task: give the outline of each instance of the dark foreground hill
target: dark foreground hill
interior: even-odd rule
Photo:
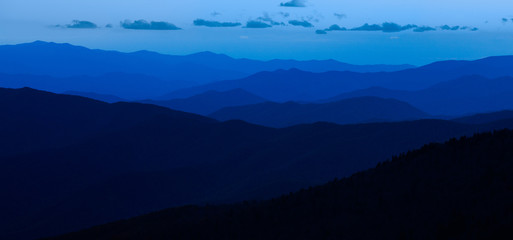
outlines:
[[[0,88],[0,112],[2,116],[0,120],[0,158],[6,156],[32,152],[52,148],[58,148],[77,143],[91,137],[109,132],[113,132],[133,126],[158,116],[168,116],[175,119],[187,120],[193,122],[215,123],[217,121],[196,115],[170,110],[166,108],[145,104],[123,102],[111,104],[77,96],[49,93],[28,88],[16,89],[10,89]]]
[[[170,209],[69,234],[53,239],[511,239],[513,222],[513,142],[513,131],[506,130],[498,132],[479,134],[470,138],[454,139],[444,144],[429,144],[418,150],[396,157],[373,168],[346,178],[263,202],[245,202],[241,204],[199,207],[191,206]]]
[[[229,203],[250,199],[265,199],[302,188],[327,182],[336,177],[343,177],[371,167],[395,154],[420,147],[426,143],[444,141],[452,137],[472,134],[478,132],[513,127],[513,119],[479,124],[468,124],[438,120],[424,120],[407,122],[342,125],[323,123],[301,125],[280,129],[269,128],[238,121],[219,122],[215,120],[148,104],[130,103],[118,103],[110,104],[76,96],[54,94],[26,88],[22,89],[0,89],[0,144],[0,188],[4,197],[0,199],[0,239],[28,239],[61,234],[100,224],[186,204]]]
[[[340,124],[349,124],[375,122],[388,122],[397,121],[416,120],[429,117],[427,114],[412,106],[407,103],[392,99],[386,99],[375,97],[359,97],[335,102],[316,104],[303,104],[294,102],[278,103],[270,102],[234,107],[230,107],[224,108],[209,115],[209,117],[222,121],[237,119],[260,125],[272,127],[284,127],[302,124],[321,122],[328,122]]]

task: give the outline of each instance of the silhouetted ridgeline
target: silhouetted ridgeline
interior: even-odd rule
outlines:
[[[228,107],[239,106],[266,102],[267,100],[241,89],[235,89],[223,92],[210,91],[187,98],[182,99],[160,100],[162,101],[154,100],[146,100],[140,102],[153,104],[170,108],[171,109],[204,115],[207,115],[223,108]]]
[[[378,165],[374,168],[346,178],[263,202],[246,202],[239,204],[201,207],[189,206],[170,209],[69,234],[52,239],[327,239],[511,239],[513,222],[513,132],[508,130],[492,133],[486,133],[441,144],[430,144],[416,151],[410,152]]]
[[[61,94],[63,94],[72,95],[85,97],[101,101],[109,103],[124,102],[128,101],[126,100],[121,98],[113,95],[104,94],[100,94],[91,92],[84,92],[70,91],[66,91]]]
[[[157,97],[178,89],[216,81],[242,78],[261,71],[270,71],[294,68],[315,72],[334,71],[376,72],[401,70],[414,67],[410,65],[352,65],[332,60],[320,61],[306,61],[284,60],[261,61],[245,59],[236,59],[220,54],[205,52],[182,56],[167,55],[154,52],[142,51],[127,53],[112,51],[96,50],[65,44],[37,41],[32,43],[0,46],[0,73],[12,75],[24,75],[24,79],[0,76],[0,87],[30,87],[47,91],[60,92],[68,91],[91,92],[114,95],[131,100],[137,100]]]
[[[385,122],[415,120],[428,118],[427,114],[407,103],[392,99],[386,99],[375,97],[359,97],[335,102],[316,104],[304,104],[292,102],[282,103],[269,102],[236,107],[230,107],[224,108],[209,115],[209,117],[222,121],[237,119],[260,125],[272,127],[286,127],[301,124],[320,122],[328,122],[340,124],[349,124],[375,122]]]
[[[306,72],[299,69],[281,70],[269,72],[260,72],[242,79],[215,82],[199,86],[177,90],[164,96],[166,98],[189,97],[210,90],[223,91],[240,88],[272,101],[280,102],[289,101],[313,101],[326,98],[348,92],[373,87],[379,87],[400,90],[421,90],[443,82],[467,76],[477,75],[487,78],[498,78],[506,76],[513,77],[513,56],[504,56],[486,58],[474,61],[443,61],[416,68],[392,72],[361,73],[342,71],[334,71],[319,73]],[[473,90],[480,90],[472,83]]]
[[[407,102],[416,107],[432,115],[439,115],[460,116],[466,114],[471,114],[497,111],[513,109],[513,77],[487,78],[476,75],[459,78],[440,83],[423,90],[415,91],[401,91],[375,87],[342,94],[322,101],[320,102],[329,102],[365,96],[372,96],[386,98],[392,98]],[[513,62],[510,67],[513,69]]]
[[[343,125],[324,123],[308,124],[279,129],[268,128],[239,121],[219,122],[213,119],[147,104],[121,102],[110,104],[81,97],[56,94],[24,88],[20,89],[0,89],[0,165],[0,188],[4,197],[0,199],[0,239],[29,239],[55,235],[167,208],[189,204],[219,204],[255,199],[267,199],[284,193],[327,182],[336,177],[343,177],[371,167],[395,154],[420,147],[426,143],[444,141],[452,137],[493,130],[513,127],[513,118],[479,124],[470,124],[438,120],[424,120],[404,122]]]

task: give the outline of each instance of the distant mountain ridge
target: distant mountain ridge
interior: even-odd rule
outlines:
[[[388,122],[397,121],[416,120],[429,117],[429,115],[404,102],[393,99],[386,99],[374,97],[361,97],[321,104],[304,104],[292,102],[282,103],[277,103],[269,102],[244,106],[224,108],[209,115],[209,117],[222,121],[237,119],[260,125],[272,127],[286,127],[301,124],[305,124],[319,122],[328,122],[340,124],[349,124],[375,122]]]
[[[137,74],[115,73],[108,73],[103,75],[93,76],[84,75],[68,77],[57,77],[33,75],[21,74],[6,74],[0,73],[0,86],[8,88],[16,88],[29,87],[41,90],[59,93],[67,91],[98,94],[103,95],[112,95],[129,100],[135,100],[144,99],[150,97],[157,97],[167,92],[171,89],[180,88],[189,85],[185,82],[175,81],[164,81],[158,78],[146,75]]]
[[[235,59],[222,54],[216,54],[209,52],[205,52],[182,56],[169,55],[146,51],[127,53],[90,49],[69,44],[38,41],[35,42],[13,45],[0,45],[0,73],[14,75],[24,75],[47,76],[58,78],[77,78],[82,77],[95,78],[115,73],[130,76],[147,76],[143,78],[154,78],[162,82],[161,89],[164,93],[158,91],[153,95],[147,94],[143,97],[132,95],[120,96],[132,100],[150,98],[182,88],[216,81],[242,78],[261,71],[271,71],[280,69],[299,68],[309,71],[320,72],[337,70],[342,71],[359,71],[363,72],[382,71],[394,71],[414,67],[409,65],[352,65],[332,60],[318,61],[275,60],[263,61],[244,59]],[[112,91],[107,91],[100,86],[90,86],[86,89],[81,88],[80,83],[75,87],[72,81],[67,83],[69,90],[117,95]],[[52,83],[51,79],[47,77],[46,84],[54,88],[60,87],[58,82]],[[128,84],[124,88],[133,92],[139,91],[139,87]],[[39,88],[32,82],[25,82],[25,85],[16,87],[28,87]],[[105,79],[104,84],[112,85],[109,79]],[[0,87],[14,87],[11,85],[3,85],[0,80]],[[118,82],[123,79],[113,79]],[[44,88],[44,90],[51,90],[51,88]]]
[[[342,94],[332,98],[326,99],[320,102],[339,101],[343,99],[348,99],[356,97],[369,96],[388,98],[392,98],[407,102],[420,109],[433,115],[439,115],[458,116],[486,112],[490,112],[513,109],[513,77],[488,78],[477,75],[471,75],[439,83],[426,89],[415,91],[404,91],[375,87]]]
[[[66,91],[61,94],[73,95],[85,97],[101,101],[109,103],[122,102],[126,102],[127,100],[118,97],[113,95],[107,95],[89,92],[88,92]]]
[[[275,102],[294,101],[314,101],[358,90],[375,87],[387,88],[397,90],[416,91],[431,87],[444,82],[469,76],[479,76],[492,79],[507,77],[513,77],[513,56],[503,56],[501,57],[491,57],[473,61],[443,61],[415,68],[392,72],[384,72],[362,73],[343,71],[334,71],[319,73],[306,72],[298,69],[280,70],[269,72],[261,72],[242,79],[221,81],[183,89],[177,90],[163,96],[164,99],[190,96],[210,90],[224,91],[236,88],[240,88]]]
[[[140,102],[147,103],[167,107],[171,109],[204,115],[210,114],[220,109],[227,107],[239,106],[259,103],[266,102],[267,100],[241,89],[233,89],[225,92],[211,91],[204,92],[204,93],[187,98],[182,99],[160,100],[162,101],[154,100],[146,100]]]

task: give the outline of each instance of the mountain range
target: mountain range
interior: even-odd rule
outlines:
[[[353,65],[339,62],[334,60],[318,61],[275,60],[267,61],[261,61],[245,59],[236,59],[220,54],[205,52],[182,56],[160,54],[155,52],[141,51],[130,53],[90,49],[83,47],[66,44],[37,41],[36,42],[14,45],[0,45],[0,73],[13,75],[36,76],[45,76],[45,88],[40,88],[40,81],[26,81],[15,86],[4,84],[0,76],[0,87],[31,87],[49,91],[62,88],[63,81],[67,84],[62,92],[70,90],[84,92],[93,92],[103,94],[110,94],[132,100],[136,100],[155,97],[177,89],[216,81],[242,78],[261,71],[272,71],[280,69],[299,68],[307,71],[320,72],[337,70],[342,71],[370,72],[403,70],[414,66],[408,65]],[[151,81],[160,82],[160,88],[153,93],[143,91],[147,88],[152,86]],[[86,86],[80,81],[84,79],[94,82]],[[123,95],[114,91],[123,91]],[[125,79],[129,84],[124,84]],[[101,84],[95,82],[100,80]]]
[[[245,78],[234,80],[219,81],[189,88],[180,89],[165,95],[161,98],[166,99],[192,96],[210,90],[223,91],[240,88],[269,100],[277,102],[294,101],[315,101],[353,91],[374,87],[413,91],[425,89],[444,82],[468,76],[477,75],[487,78],[513,77],[513,56],[501,56],[499,57],[491,57],[473,61],[443,61],[415,68],[392,72],[361,73],[345,71],[334,71],[319,73],[306,72],[298,69],[280,70],[269,72],[260,72]]]
[[[300,124],[305,124],[319,122],[328,122],[340,124],[349,124],[373,122],[387,122],[413,120],[428,118],[427,114],[404,102],[393,99],[386,99],[374,97],[359,97],[333,102],[317,104],[310,103],[306,104],[292,102],[280,103],[268,102],[242,106],[228,107],[224,108],[213,113],[207,116],[221,121],[232,120],[241,120],[255,124],[272,127],[287,127]]]
[[[1,199],[0,239],[27,239],[61,234],[108,222],[184,204],[227,203],[255,199],[265,199],[302,188],[324,183],[336,177],[343,177],[374,166],[398,153],[417,148],[427,143],[443,141],[453,137],[493,130],[513,127],[513,119],[495,119],[491,122],[476,124],[459,123],[453,121],[433,120],[347,125],[324,123],[308,124],[279,129],[268,128],[239,121],[219,122],[213,119],[147,104],[122,102],[110,104],[77,96],[63,95],[23,88],[23,89],[0,89],[0,110],[4,117],[0,119],[0,179],[0,186],[6,197]]]
[[[319,102],[329,102],[365,96],[372,96],[384,98],[392,98],[407,102],[416,107],[432,115],[437,115],[458,116],[486,112],[490,112],[513,109],[513,77],[487,78],[476,75],[459,78],[437,84],[428,88],[416,91],[408,91],[392,90],[378,87],[374,87],[342,94]]]
[[[442,61],[418,67],[407,65],[351,65],[331,60],[315,61],[234,59],[225,55],[208,52],[179,56],[143,51],[128,53],[90,49],[71,45],[38,41],[32,43],[0,46],[0,188],[4,197],[0,199],[0,239],[31,239],[54,236],[134,217],[62,237],[75,239],[149,238],[278,239],[284,238],[307,239],[425,239],[463,239],[499,236],[512,221],[510,182],[512,132],[504,129],[513,127],[513,56],[499,56],[470,61]]]
[[[199,114],[203,115],[207,115],[226,107],[231,107],[255,104],[260,103],[267,102],[267,100],[241,89],[234,89],[223,92],[213,91],[208,91],[188,98],[165,100],[145,100],[140,102],[147,103],[161,106],[176,110]]]

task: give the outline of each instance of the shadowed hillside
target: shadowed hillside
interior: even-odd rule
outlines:
[[[0,165],[0,188],[7,197],[0,200],[0,239],[27,239],[55,235],[175,206],[210,203],[228,203],[250,199],[265,199],[313,185],[324,183],[336,177],[343,177],[371,167],[395,154],[419,147],[426,143],[443,141],[455,136],[469,135],[476,132],[513,127],[513,119],[476,125],[437,120],[424,120],[407,122],[342,125],[323,123],[301,125],[280,129],[269,128],[238,121],[218,122],[208,118],[147,104],[131,103],[110,104],[76,96],[54,94],[26,88],[22,89],[0,89],[0,110],[4,116],[0,120]]]
[[[263,202],[245,202],[241,204],[199,207],[189,206],[166,210],[123,221],[115,222],[53,239],[138,239],[142,238],[161,239],[510,239],[513,235],[510,230],[513,223],[512,191],[513,181],[513,132],[509,130],[476,135],[470,138],[454,139],[444,144],[430,144],[416,151],[408,152],[353,176]]]
[[[208,115],[213,118],[222,121],[237,119],[246,121],[252,123],[272,127],[285,127],[299,124],[303,124],[319,122],[330,122],[340,124],[348,124],[374,122],[383,122],[415,120],[429,117],[428,115],[406,103],[392,99],[385,99],[373,97],[361,97],[322,104],[304,104],[292,102],[282,103],[277,103],[269,102],[245,106],[225,108]]]

